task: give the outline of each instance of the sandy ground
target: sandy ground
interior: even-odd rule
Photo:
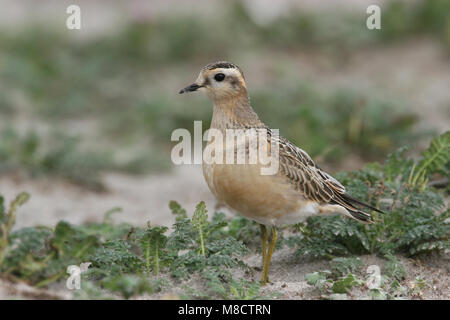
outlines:
[[[123,213],[112,216],[115,222],[126,222],[136,225],[145,225],[148,220],[155,224],[170,225],[173,219],[168,208],[169,200],[177,200],[191,214],[199,201],[204,200],[210,212],[214,210],[215,202],[205,183],[199,166],[184,166],[175,168],[171,174],[149,175],[139,177],[113,173],[104,174],[103,180],[108,189],[107,193],[96,193],[60,180],[32,180],[18,176],[8,175],[0,177],[0,192],[9,203],[20,191],[28,191],[32,196],[29,202],[19,209],[16,228],[39,225],[54,225],[61,220],[77,223],[101,221],[105,212],[116,207],[122,207]],[[350,86],[360,90],[376,89],[386,94],[403,98],[407,108],[417,112],[420,118],[419,128],[433,128],[440,132],[450,129],[450,104],[450,65],[447,54],[433,41],[426,38],[381,48],[374,48],[352,53],[344,66],[329,63],[329,57],[304,52],[296,57],[299,75],[329,88]],[[304,282],[304,275],[311,272],[330,268],[329,261],[299,260],[290,249],[282,249],[274,253],[271,271],[272,283],[263,289],[263,294],[278,290],[284,299],[309,299],[318,297],[313,288]],[[404,285],[408,285],[420,274],[429,285],[421,297],[427,299],[450,299],[449,259],[434,257],[419,261],[399,257],[405,266],[408,274]],[[0,0],[3,9],[0,13],[0,26],[13,27],[24,22],[27,17],[41,17],[58,12],[54,19],[64,22],[66,1],[48,1],[44,4],[31,5],[32,1],[12,1]],[[135,16],[141,14],[143,2],[130,1],[121,3],[128,11],[100,9],[91,1],[92,11],[99,13],[94,16],[86,15],[84,21],[85,35],[92,35],[94,30],[103,31],[111,27],[111,20],[116,24],[123,23],[121,16]],[[14,285],[0,281],[0,299],[24,298],[29,299],[70,298],[71,294],[64,290],[37,290],[22,284]],[[163,1],[152,2],[151,12],[162,12],[168,8],[178,7]],[[248,83],[264,81],[264,76],[259,79],[252,62],[248,61],[246,68],[250,69]],[[186,10],[197,10],[200,6],[206,14],[214,9],[204,7],[205,1],[192,1]],[[378,257],[366,256],[362,258],[365,267],[371,264],[384,264]],[[259,269],[260,257],[254,254],[246,258],[249,265]],[[282,52],[260,57],[267,60],[282,59],[286,53]],[[158,295],[143,297],[152,299],[180,293],[175,288],[173,292],[165,292]],[[318,1],[303,1],[302,6],[316,8]],[[286,10],[292,1],[284,1],[278,12]],[[256,9],[255,1],[247,1],[249,6]],[[364,2],[352,0],[350,7]],[[354,160],[347,169],[356,169]],[[254,271],[255,280],[259,278],[259,271]],[[341,1],[327,2],[341,5]],[[361,293],[354,298],[363,298]],[[89,1],[81,1],[83,6]]]
[[[4,176],[0,181],[0,192],[9,201],[20,191],[28,191],[32,196],[29,202],[18,210],[16,228],[43,224],[54,225],[62,219],[74,223],[97,222],[102,220],[105,212],[114,207],[122,207],[123,213],[112,216],[115,222],[126,222],[136,225],[144,225],[149,220],[155,224],[169,225],[174,221],[167,204],[170,200],[176,199],[191,213],[199,200],[205,200],[210,212],[214,211],[215,201],[206,186],[199,166],[182,166],[176,168],[172,174],[138,177],[115,174],[105,175],[104,180],[110,191],[106,193],[96,193],[56,180],[19,180]],[[305,274],[331,268],[330,262],[325,260],[300,259],[295,256],[294,250],[287,248],[274,252],[270,274],[272,282],[261,290],[261,295],[268,295],[274,292],[281,293],[280,299],[319,299],[321,294],[304,280]],[[416,277],[421,276],[428,285],[421,296],[406,296],[412,299],[450,299],[450,257],[448,256],[426,258],[421,261],[398,257],[407,270],[407,277],[402,284],[407,288],[412,286]],[[71,299],[72,293],[64,288],[63,283],[46,290],[39,290],[23,284],[13,284],[0,281],[0,299]],[[169,290],[153,295],[146,295],[133,298],[144,299],[159,299],[176,298],[183,293],[183,288],[178,285]],[[253,274],[245,274],[246,279],[259,280],[261,258],[258,254],[245,257],[246,263],[254,269]],[[365,270],[368,265],[376,264],[382,268],[385,262],[377,256],[361,256],[364,265],[361,270]],[[351,299],[366,299],[367,292],[351,292]],[[195,287],[201,283],[194,277],[187,285]],[[242,271],[236,270],[234,276],[239,277],[244,275]]]
[[[0,182],[0,192],[5,198],[6,202],[10,202],[20,191],[27,191],[31,196],[30,201],[20,208],[17,217],[16,228],[39,225],[55,225],[58,221],[63,220],[76,224],[91,222],[100,222],[108,210],[119,207],[124,211],[113,216],[113,220],[118,223],[123,222],[144,226],[149,221],[153,224],[157,224],[170,226],[174,220],[167,204],[172,200],[177,200],[191,215],[199,201],[205,201],[209,210],[214,211],[215,201],[204,180],[200,166],[193,165],[176,167],[171,174],[152,175],[139,177],[113,173],[104,175],[103,180],[109,192],[101,193],[93,192],[60,180],[49,180],[43,179],[35,180],[23,179],[15,177],[1,177]]]
[[[318,271],[331,269],[331,262],[327,260],[318,260],[302,259],[295,256],[295,249],[284,248],[274,252],[270,273],[271,282],[261,289],[260,294],[267,297],[277,293],[277,299],[301,300],[318,299],[323,298],[320,292],[304,280],[306,274]],[[450,300],[450,256],[432,256],[423,260],[406,258],[401,256],[397,257],[405,268],[407,275],[401,284],[406,290],[406,294],[398,298],[405,299]],[[13,284],[0,280],[0,299],[72,299],[73,292],[65,289],[63,284],[54,285],[51,289],[36,289],[25,284]],[[186,286],[197,289],[201,288],[201,280],[194,276],[187,282],[156,294],[131,297],[134,299],[179,299],[185,291]],[[370,264],[380,266],[382,276],[385,260],[372,255],[359,256],[363,264],[358,274],[362,279],[368,275],[364,272]],[[244,259],[254,272],[245,274],[246,279],[259,280],[261,259],[260,255],[250,255]],[[349,292],[347,299],[369,299],[368,292],[359,289]],[[416,277],[421,277],[427,286],[418,293],[412,293]],[[235,270],[233,276],[240,277],[245,275],[243,271]],[[120,299],[119,295],[114,297]]]
[[[262,294],[268,294],[272,291],[277,291],[282,293],[281,299],[318,299],[320,295],[315,288],[307,284],[304,278],[306,274],[322,270],[331,270],[331,265],[330,261],[322,260],[303,260],[296,257],[292,249],[285,249],[277,251],[274,255],[275,262],[271,265],[271,278],[272,284],[270,284],[262,290]],[[424,261],[407,259],[399,256],[398,258],[404,266],[407,273],[407,277],[402,283],[405,287],[409,287],[413,284],[416,277],[421,275],[429,286],[423,292],[422,297],[416,297],[409,295],[405,297],[410,299],[414,298],[433,299],[450,299],[450,267],[448,258],[429,258]],[[361,270],[367,270],[368,265],[378,265],[381,269],[383,273],[384,260],[373,255],[369,255],[359,257],[363,263]],[[367,292],[350,292],[349,299],[367,299]],[[260,257],[251,257],[252,265],[259,265],[260,261]],[[360,273],[361,278],[368,275],[364,273]]]

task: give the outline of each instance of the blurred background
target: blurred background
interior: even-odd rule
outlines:
[[[245,74],[253,107],[266,123],[309,153],[322,167],[331,172],[359,169],[367,162],[384,160],[389,153],[402,145],[412,145],[412,154],[419,154],[435,134],[448,130],[450,121],[450,0],[420,0],[414,1],[386,0],[220,1],[202,0],[114,1],[60,0],[50,1],[0,0],[0,192],[9,202],[19,191],[28,191],[33,198],[21,209],[16,228],[40,224],[52,225],[62,219],[75,223],[99,221],[107,211],[117,206],[124,210],[117,220],[143,225],[149,220],[155,224],[171,224],[168,201],[177,199],[190,213],[199,200],[206,200],[209,209],[213,212],[215,203],[204,182],[200,166],[173,167],[170,160],[171,132],[177,128],[193,129],[193,120],[202,120],[206,130],[209,126],[213,106],[203,94],[179,96],[178,91],[196,78],[201,67],[212,61],[229,60],[240,66]],[[371,3],[381,6],[381,30],[368,30],[366,9]],[[72,3],[81,7],[81,30],[68,30],[66,9]]]

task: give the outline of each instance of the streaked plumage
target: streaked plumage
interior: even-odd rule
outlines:
[[[225,129],[240,129],[263,128],[267,130],[267,142],[269,146],[273,138],[279,143],[279,171],[273,175],[260,175],[260,164],[210,164],[204,163],[203,168],[205,179],[210,189],[217,199],[247,218],[254,220],[264,225],[271,225],[273,234],[271,246],[267,250],[263,239],[263,272],[263,283],[268,281],[267,272],[276,236],[276,225],[297,223],[312,215],[331,214],[339,213],[367,223],[372,220],[370,214],[361,210],[358,206],[373,210],[378,210],[348,195],[343,185],[316,165],[307,153],[281,136],[277,137],[259,118],[251,107],[242,70],[232,63],[222,61],[206,65],[201,71],[195,83],[179,92],[204,90],[213,102],[214,106],[211,128],[220,130],[225,134]],[[221,76],[216,81],[218,73],[225,75],[223,81]],[[262,235],[267,237],[267,230],[263,229]],[[249,152],[248,140],[244,149]]]

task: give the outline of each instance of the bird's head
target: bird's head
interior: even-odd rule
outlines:
[[[229,62],[223,61],[218,61],[220,62],[211,63],[202,68],[196,81],[192,84],[186,87],[179,92],[181,94],[186,92],[201,91],[205,91],[206,93],[213,101],[218,102],[224,99],[228,99],[242,95],[247,95],[245,82],[243,74],[239,67]]]

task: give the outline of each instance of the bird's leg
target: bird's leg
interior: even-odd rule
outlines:
[[[277,238],[277,234],[276,227],[272,225],[271,230],[271,235],[270,240],[269,247],[266,254],[265,255],[264,263],[263,264],[262,279],[261,281],[264,286],[267,282],[269,282],[268,274],[270,266],[272,255],[276,244]]]
[[[260,224],[261,234],[261,239],[262,257],[262,268],[264,269],[265,264],[265,260],[267,252],[268,233],[266,225]]]

